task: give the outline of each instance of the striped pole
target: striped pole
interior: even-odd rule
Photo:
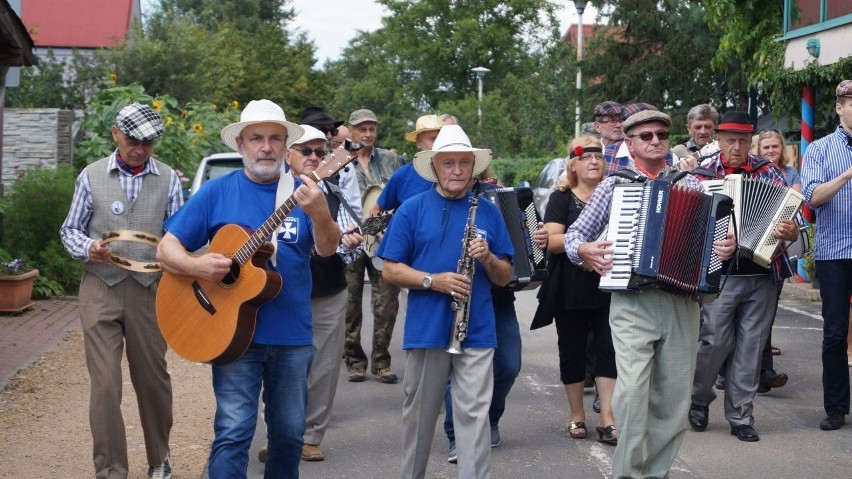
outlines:
[[[814,141],[815,119],[815,94],[814,89],[805,84],[802,86],[802,100],[801,107],[802,113],[801,126],[800,157],[803,162],[805,153],[810,143]],[[804,269],[804,259],[799,259],[797,267],[797,282],[810,282]],[[805,203],[802,212],[805,219],[808,223],[814,222],[815,218],[813,210]]]

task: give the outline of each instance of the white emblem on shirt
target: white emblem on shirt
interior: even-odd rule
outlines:
[[[277,236],[279,241],[286,243],[295,243],[298,238],[298,225],[299,221],[298,218],[288,217],[282,223]]]

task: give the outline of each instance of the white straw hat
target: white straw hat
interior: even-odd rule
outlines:
[[[455,152],[473,152],[474,158],[473,177],[478,176],[491,164],[492,152],[488,149],[473,148],[468,137],[459,125],[445,125],[441,129],[433,145],[433,149],[419,152],[414,156],[413,165],[418,174],[422,177],[432,182],[438,181],[431,166],[433,157],[438,153]]]
[[[230,124],[223,128],[220,135],[223,142],[234,151],[238,151],[236,139],[245,127],[252,124],[263,123],[277,123],[285,127],[287,131],[287,138],[297,138],[302,136],[304,132],[301,126],[287,121],[283,110],[280,106],[269,100],[265,99],[250,101],[241,114],[239,122]]]

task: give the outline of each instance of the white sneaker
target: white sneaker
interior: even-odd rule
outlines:
[[[154,467],[149,466],[147,475],[151,479],[172,479],[172,471],[169,454],[168,453],[162,464],[158,466]]]

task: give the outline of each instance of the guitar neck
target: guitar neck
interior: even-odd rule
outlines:
[[[272,215],[252,234],[248,240],[232,258],[241,266],[251,259],[260,247],[267,242],[276,230],[280,227],[283,222],[298,205],[294,198],[295,190]],[[318,183],[323,180],[312,171],[308,176],[314,181]]]

